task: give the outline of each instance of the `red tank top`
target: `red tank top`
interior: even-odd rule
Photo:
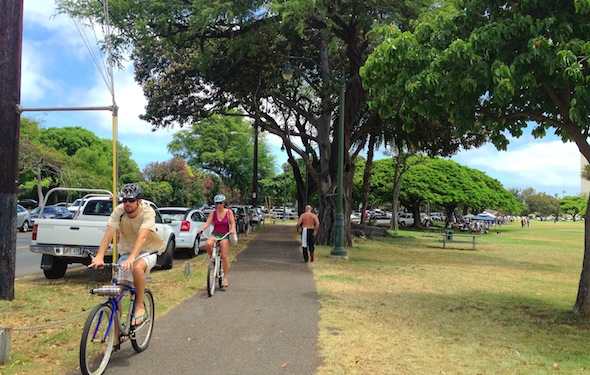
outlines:
[[[228,209],[223,219],[222,220],[218,220],[217,215],[217,210],[214,211],[213,224],[214,224],[213,229],[213,233],[224,235],[229,232],[229,209]]]

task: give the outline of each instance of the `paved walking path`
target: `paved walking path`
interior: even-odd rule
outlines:
[[[311,271],[303,261],[300,246],[292,226],[268,225],[260,229],[256,239],[252,240],[244,251],[231,263],[228,276],[229,286],[226,290],[219,290],[210,298],[204,289],[165,315],[156,319],[152,340],[148,349],[142,353],[136,355],[128,341],[122,345],[122,350],[114,353],[107,369],[106,374],[210,374],[270,375],[283,374],[312,375],[321,362],[317,348],[319,312],[319,303]]]

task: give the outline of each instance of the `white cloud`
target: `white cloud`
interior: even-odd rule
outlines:
[[[22,60],[21,67],[22,71],[21,78],[21,98],[29,100],[36,101],[46,96],[47,92],[58,86],[58,84],[50,79],[46,78],[43,73],[45,69],[45,65],[38,44],[34,42],[27,41],[23,41],[22,54]]]
[[[508,188],[512,187],[521,188],[531,187],[540,192],[546,192],[550,194],[562,194],[564,190],[570,195],[578,195],[580,188],[580,154],[575,143],[564,143],[559,140],[536,140],[532,139],[524,139],[517,142],[513,142],[508,147],[507,151],[497,151],[493,145],[486,145],[480,148],[461,152],[452,159],[462,164],[485,172],[490,176],[499,180]]]

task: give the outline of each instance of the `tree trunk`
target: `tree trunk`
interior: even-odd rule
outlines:
[[[577,296],[573,311],[577,315],[586,318],[590,317],[590,220],[590,199],[587,205],[587,210],[585,215],[584,230],[584,254],[582,267]]]
[[[399,230],[399,224],[397,220],[399,209],[399,199],[401,186],[401,182],[403,175],[403,168],[401,168],[402,156],[398,150],[397,154],[392,160],[396,160],[394,168],[393,184],[392,201],[392,217],[391,221],[390,228],[396,231]]]
[[[378,137],[370,134],[367,155],[367,159],[364,172],[363,179],[362,195],[361,214],[361,224],[365,224],[366,220],[366,216],[365,213],[367,209],[369,197],[370,189],[372,168],[374,155],[374,148]]]

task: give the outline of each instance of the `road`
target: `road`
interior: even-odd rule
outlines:
[[[25,233],[17,232],[15,276],[18,277],[34,274],[41,273],[40,265],[41,259],[41,255],[30,252],[29,247],[31,240],[31,232]]]

